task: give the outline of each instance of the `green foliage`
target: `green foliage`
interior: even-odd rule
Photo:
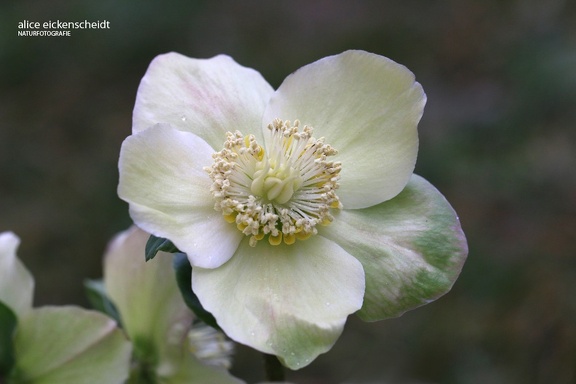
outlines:
[[[90,280],[88,279],[84,281],[85,292],[90,303],[94,309],[103,313],[107,315],[116,320],[118,324],[121,324],[121,320],[120,315],[116,307],[110,299],[106,293],[104,284],[102,280]]]
[[[198,298],[191,288],[191,280],[192,268],[185,253],[175,253],[173,263],[176,274],[177,283],[183,298],[186,304],[195,314],[198,318],[208,325],[220,331],[220,329],[213,315],[203,308]]]
[[[159,251],[170,253],[175,253],[179,252],[178,248],[168,239],[161,238],[151,235],[146,244],[145,249],[145,255],[146,261],[153,259]]]
[[[0,380],[8,374],[12,368],[15,361],[14,356],[13,337],[17,324],[17,318],[14,312],[0,300]]]

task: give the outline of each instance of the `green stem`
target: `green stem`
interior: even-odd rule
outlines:
[[[275,355],[263,354],[264,358],[265,369],[266,375],[266,379],[271,382],[283,382],[285,379],[284,369],[282,365]]]

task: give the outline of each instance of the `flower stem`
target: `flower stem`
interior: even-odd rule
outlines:
[[[263,354],[264,358],[264,362],[266,375],[266,379],[271,382],[283,382],[285,378],[284,370],[282,365],[275,355]]]

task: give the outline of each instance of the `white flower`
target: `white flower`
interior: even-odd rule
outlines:
[[[161,254],[146,263],[144,256],[145,247],[149,234],[135,227],[116,235],[110,243],[104,259],[104,283],[106,292],[120,314],[123,327],[134,346],[134,361],[132,374],[129,383],[151,382],[164,384],[215,383],[230,384],[242,382],[229,375],[226,370],[230,365],[231,345],[214,328],[206,331],[204,327],[193,325],[194,315],[185,305],[176,283],[171,254]]]
[[[32,308],[32,299],[34,283],[33,277],[16,256],[16,250],[20,242],[19,238],[11,232],[2,232],[0,236],[0,303],[10,309],[16,316],[16,326],[13,338],[13,345],[0,345],[1,357],[6,358],[5,352],[13,347],[13,365],[4,377],[0,371],[0,382],[13,384],[32,383],[60,384],[64,383],[93,384],[121,384],[128,376],[131,349],[121,330],[117,328],[115,321],[99,313],[72,306],[55,307],[51,306]],[[6,324],[0,321],[0,328]],[[0,343],[7,341],[0,337]]]
[[[434,299],[448,291],[458,275],[467,253],[466,242],[454,211],[437,190],[413,172],[418,148],[417,127],[427,98],[411,72],[387,58],[362,51],[349,51],[309,64],[289,76],[275,92],[257,71],[239,65],[226,55],[208,59],[191,59],[175,53],[158,56],[151,64],[140,85],[134,110],[133,134],[124,141],[119,160],[120,179],[118,195],[129,203],[130,213],[137,225],[158,237],[168,238],[187,255],[193,267],[192,286],[204,307],[214,315],[220,326],[232,339],[278,357],[287,366],[295,370],[308,364],[319,354],[329,350],[342,331],[347,315],[356,312],[364,320],[377,320],[398,315]]]

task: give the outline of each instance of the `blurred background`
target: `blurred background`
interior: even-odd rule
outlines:
[[[429,97],[420,127],[420,151],[416,170],[442,191],[459,214],[469,242],[470,256],[452,291],[440,300],[396,319],[367,324],[352,317],[336,347],[302,370],[288,373],[288,380],[298,383],[491,384],[576,383],[576,2],[557,0],[408,0],[172,1],[130,0],[19,0],[0,3],[0,231],[12,230],[23,239],[18,254],[36,278],[36,304],[87,304],[82,287],[83,279],[101,277],[101,258],[109,237],[131,225],[126,205],[116,197],[117,161],[121,141],[130,134],[132,109],[139,82],[153,56],[172,50],[200,59],[226,52],[243,65],[257,69],[275,87],[295,69],[320,58],[355,47],[384,55],[411,68]],[[18,21],[56,21],[109,20],[109,30],[72,30],[72,37],[17,37]],[[239,346],[233,372],[251,382],[264,379],[259,354]]]

